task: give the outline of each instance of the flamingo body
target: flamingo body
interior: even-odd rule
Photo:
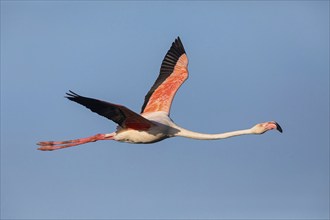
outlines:
[[[89,137],[65,141],[48,141],[36,143],[41,147],[37,149],[45,151],[50,151],[70,147],[101,140],[115,140],[120,142],[133,143],[140,143],[144,144],[157,142],[167,138],[178,136],[203,140],[216,140],[240,135],[255,134],[262,134],[270,130],[275,129],[282,132],[280,125],[274,121],[260,123],[252,127],[252,128],[217,134],[205,134],[192,131],[183,128],[175,124],[169,116],[172,102],[177,91],[188,77],[188,59],[182,43],[179,37],[173,42],[171,47],[164,57],[160,70],[160,74],[146,96],[140,114],[133,111],[124,106],[82,96],[70,91],[66,94],[68,99],[84,106],[94,112],[118,124],[116,131],[111,133],[99,134]]]
[[[133,143],[142,143],[144,144],[157,142],[167,138],[175,136],[179,131],[176,127],[177,127],[172,121],[166,113],[161,111],[156,112],[152,112],[143,114],[143,116],[155,125],[145,131],[141,130],[129,129],[125,129],[118,127],[116,133],[115,131],[114,140],[122,142]]]

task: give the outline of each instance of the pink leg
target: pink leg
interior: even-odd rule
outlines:
[[[110,133],[112,134],[97,134],[93,136],[89,137],[72,140],[64,141],[52,141],[40,142],[36,144],[40,146],[42,146],[37,149],[39,150],[45,151],[49,151],[66,148],[83,144],[100,140],[113,140],[114,134],[115,133]]]

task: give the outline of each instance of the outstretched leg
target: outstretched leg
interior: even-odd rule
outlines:
[[[110,133],[112,134],[98,134],[89,137],[72,140],[64,141],[52,141],[40,142],[36,144],[40,146],[38,149],[39,150],[46,151],[50,151],[79,145],[100,140],[113,140],[114,138],[115,133]]]

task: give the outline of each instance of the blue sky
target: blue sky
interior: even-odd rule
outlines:
[[[161,1],[157,2],[81,1],[1,1],[1,219],[50,219],[189,218],[210,219],[285,218],[326,219],[329,215],[329,1],[198,1],[184,2]],[[71,139],[114,131],[116,125],[81,106],[62,98],[69,89],[83,95],[125,105],[134,111],[139,111],[145,95],[157,77],[161,62],[172,41],[180,35],[189,58],[190,77],[180,89],[173,103],[171,117],[178,124],[194,131],[215,133],[247,128],[264,121],[277,120],[284,129],[284,133],[272,132],[259,136],[245,136],[216,141],[200,141],[182,138],[173,138],[151,145],[134,145],[105,141],[52,152],[36,151],[38,141]]]

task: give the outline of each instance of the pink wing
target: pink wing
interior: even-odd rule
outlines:
[[[167,112],[168,115],[170,111],[171,104],[176,93],[179,88],[188,77],[188,68],[187,70],[188,63],[188,59],[181,41],[179,37],[173,42],[171,47],[165,56],[162,63],[159,76],[154,84],[145,97],[145,100],[141,112],[142,113],[161,111]]]

